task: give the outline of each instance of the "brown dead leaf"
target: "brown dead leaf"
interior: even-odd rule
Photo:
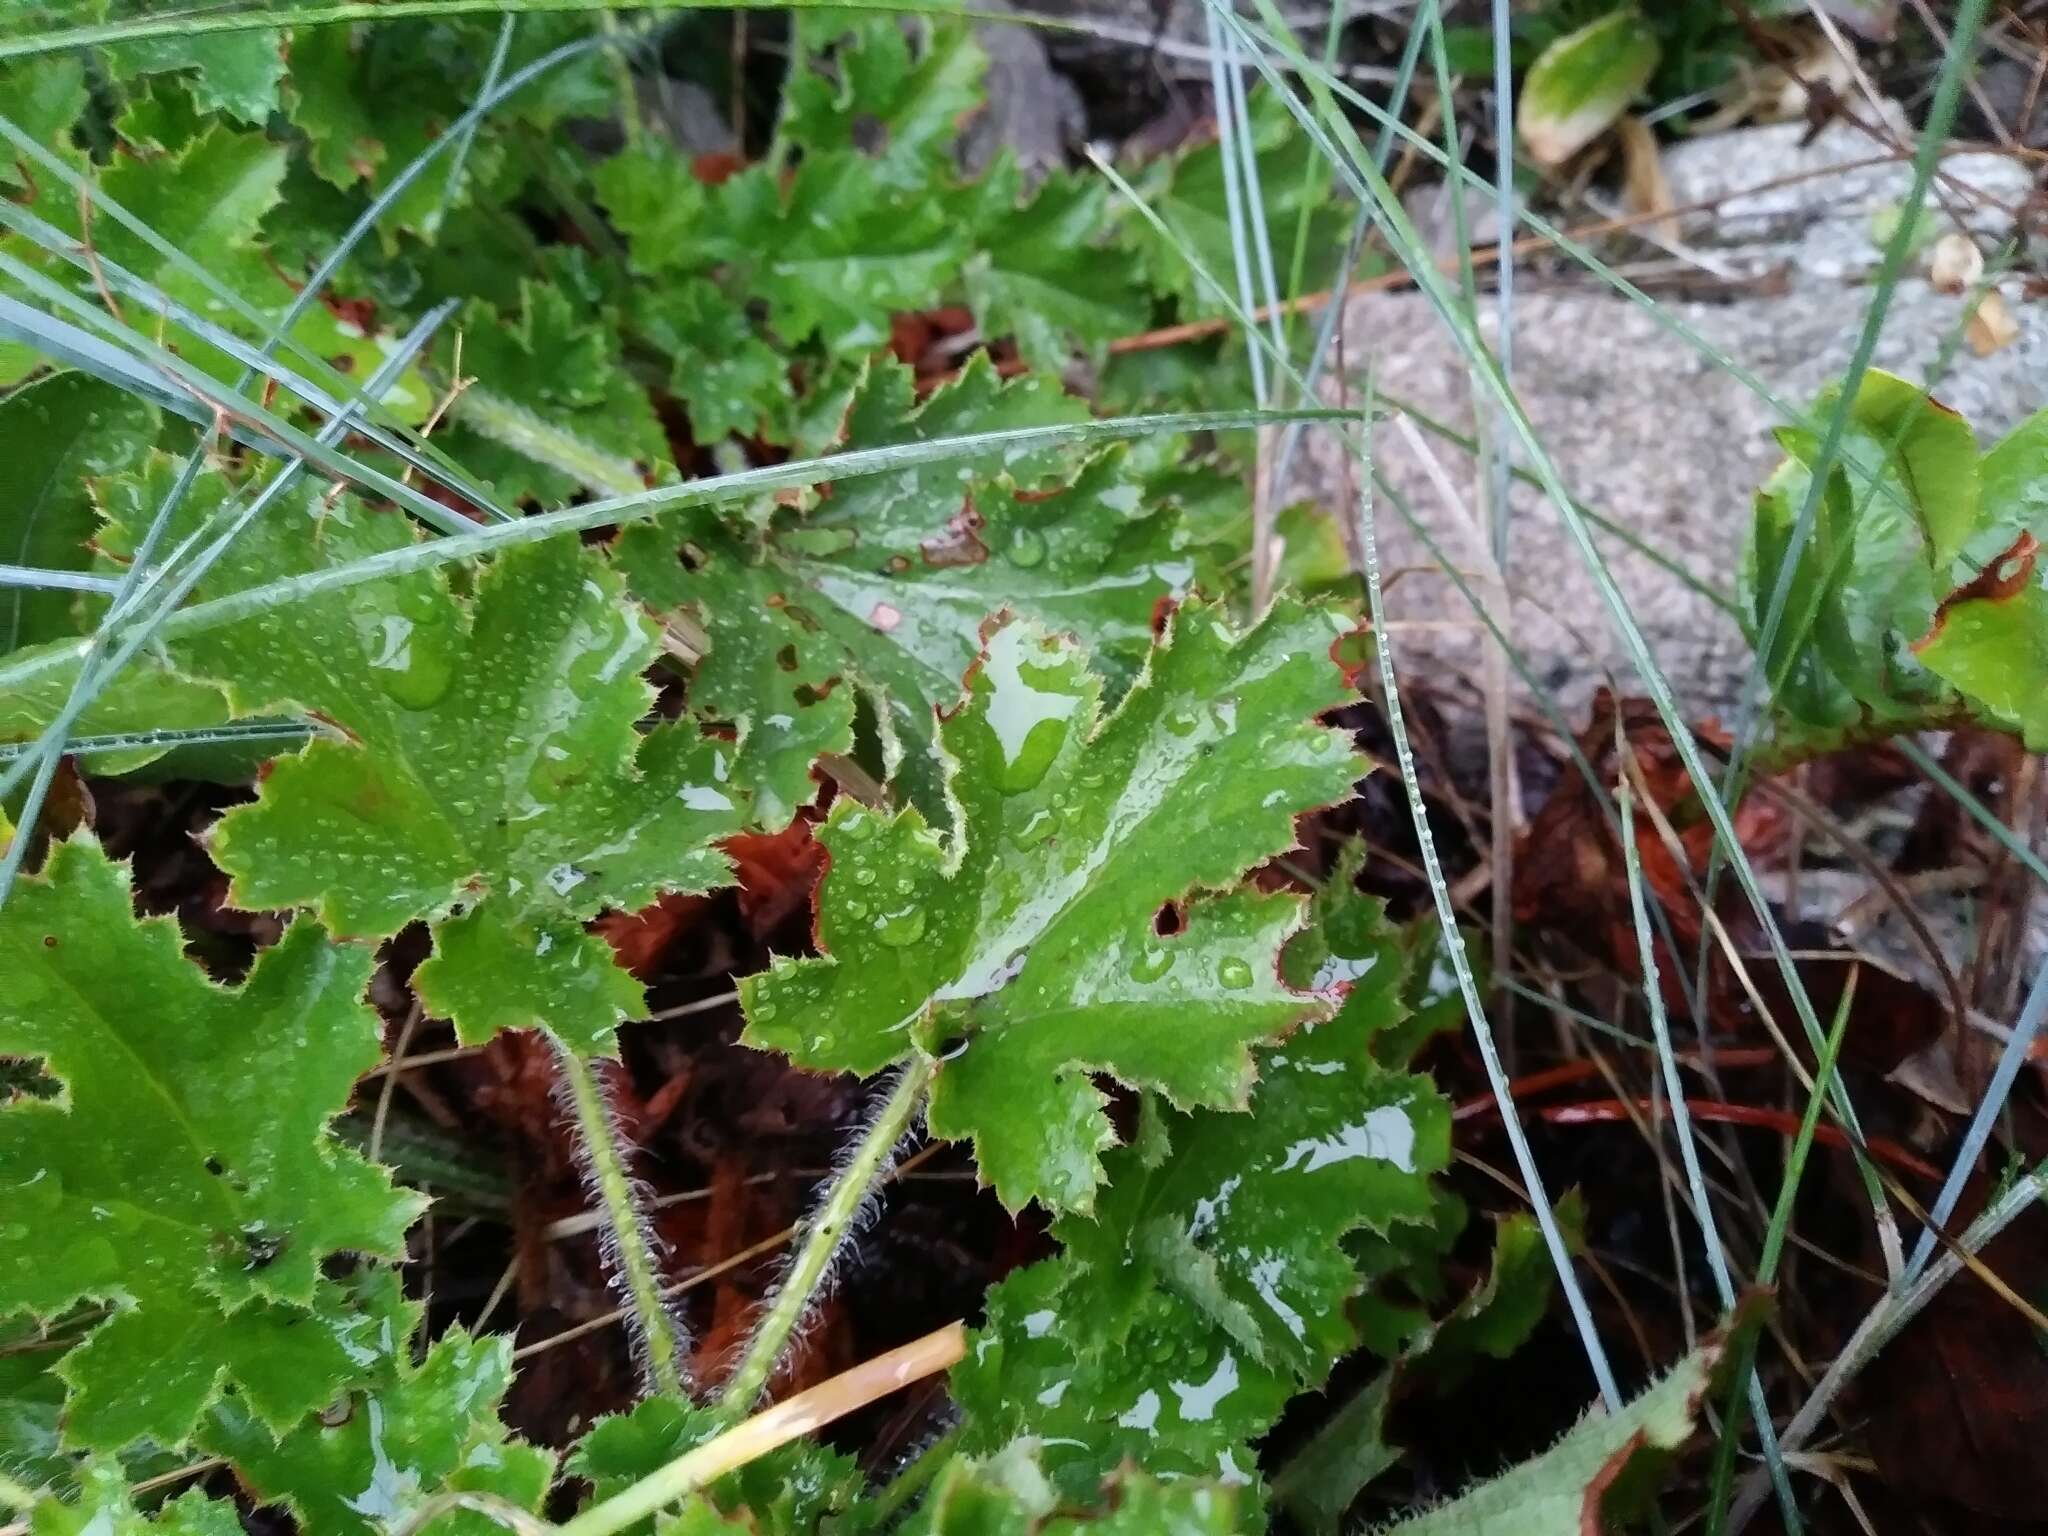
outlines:
[[[1930,282],[1937,291],[1952,295],[1963,294],[1981,280],[1985,265],[1983,254],[1971,236],[1958,231],[1952,231],[1937,239],[1931,254],[1929,272]]]
[[[1670,214],[1674,201],[1662,163],[1660,150],[1653,130],[1634,114],[1624,114],[1617,124],[1623,159],[1625,193],[1629,206],[1637,212],[1663,214],[1646,227],[1660,240],[1674,244],[1679,238],[1678,222]]]
[[[1582,776],[1568,772],[1532,819],[1516,848],[1514,898],[1515,919],[1631,978],[1644,974],[1629,892],[1627,862],[1609,821]],[[1597,775],[1610,786],[1618,778],[1613,724],[1617,709],[1647,795],[1678,835],[1676,855],[1648,815],[1637,816],[1636,851],[1647,887],[1667,916],[1676,953],[1660,938],[1656,959],[1667,1006],[1675,1018],[1691,1017],[1684,988],[1708,929],[1693,891],[1704,883],[1714,839],[1674,744],[1648,700],[1615,701],[1604,689],[1594,700],[1592,720],[1578,744]],[[1843,1060],[1884,1074],[1940,1036],[1948,1016],[1940,1001],[1916,983],[1862,965]],[[1756,991],[1782,1033],[1807,1055],[1790,996],[1735,881],[1723,878],[1717,896],[1717,912]],[[1711,943],[1704,1025],[1720,1036],[1745,1041],[1764,1038],[1749,994],[1718,943]],[[1793,824],[1777,798],[1752,793],[1734,813],[1737,836],[1746,855],[1765,866],[1784,857]],[[1847,950],[1836,956],[1806,945],[1795,969],[1820,1018],[1829,1019],[1859,961]],[[1718,732],[1699,727],[1694,733],[1701,745],[1718,751],[1727,745]]]
[[[2018,338],[2020,328],[2002,294],[1995,288],[1986,292],[1972,313],[1966,325],[1965,335],[1975,355],[1985,357],[2002,350]]]
[[[1921,1505],[1919,1530],[1984,1530],[1986,1520],[2010,1521],[2027,1529],[2043,1524],[2042,1446],[2048,1443],[2048,1347],[2022,1315],[1971,1272],[1952,1280],[1864,1373],[1856,1405],[1868,1418],[1867,1442],[1883,1481]],[[1984,1264],[2023,1296],[2036,1300],[2048,1294],[2048,1216],[2038,1210],[2023,1217],[1983,1251]],[[1981,1176],[1958,1211],[1957,1231],[1982,1204],[1991,1180]]]

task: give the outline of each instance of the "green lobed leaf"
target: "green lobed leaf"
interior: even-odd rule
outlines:
[[[366,949],[334,945],[310,920],[293,923],[237,989],[215,986],[184,958],[174,921],[134,918],[126,872],[84,834],[54,847],[43,873],[21,880],[0,917],[0,1053],[37,1058],[64,1090],[61,1098],[19,1098],[0,1111],[6,1244],[0,1246],[0,1313],[54,1317],[87,1300],[113,1307],[58,1367],[71,1389],[64,1430],[68,1445],[111,1450],[143,1436],[177,1444],[226,1382],[264,1422],[279,1428],[323,1400],[352,1367],[320,1275],[328,1256],[352,1251],[396,1257],[420,1201],[393,1189],[385,1172],[330,1140],[326,1126],[380,1050],[378,1017],[361,1001],[372,963]]]
[[[625,370],[621,340],[607,311],[575,301],[565,282],[521,282],[519,310],[505,313],[477,300],[465,306],[460,318],[462,375],[475,381],[458,399],[451,414],[457,429],[445,446],[507,501],[557,505],[586,489],[602,494],[630,494],[657,480],[675,478],[665,436],[644,389]]]
[[[1241,1106],[1253,1080],[1249,1047],[1330,1006],[1291,989],[1277,976],[1278,949],[1302,921],[1298,898],[1245,892],[1190,901],[1181,931],[1162,937],[1155,924],[1162,905],[1234,886],[1248,868],[1294,844],[1294,816],[1348,796],[1360,767],[1338,736],[1312,719],[1344,698],[1343,677],[1327,655],[1343,624],[1327,612],[1285,602],[1241,635],[1215,606],[1189,602],[1171,616],[1141,678],[1107,719],[1100,714],[1102,684],[1074,643],[1018,620],[993,630],[961,703],[938,727],[958,824],[942,838],[914,808],[890,817],[840,802],[817,835],[833,860],[817,901],[818,959],[785,960],[742,984],[749,1040],[814,1068],[872,1072],[920,1047],[944,1055],[927,1118],[934,1135],[973,1140],[983,1175],[1012,1210],[1035,1198],[1056,1209],[1088,1210],[1103,1179],[1099,1153],[1115,1142],[1092,1071],[1158,1090],[1180,1106]]]
[[[637,274],[652,276],[678,271],[707,271],[718,258],[718,244],[707,240],[707,211],[712,193],[678,153],[656,141],[646,140],[604,160],[592,169],[591,182],[598,202],[626,242],[630,263]]]
[[[933,182],[950,171],[951,150],[965,120],[985,103],[980,82],[989,62],[964,21],[931,18],[920,27],[917,48],[898,17],[885,15],[854,17],[814,8],[795,13],[792,28],[812,67],[791,73],[776,134],[779,147],[811,156],[860,150],[874,166],[879,186],[930,196]]]
[[[830,353],[866,353],[888,341],[891,311],[927,309],[956,278],[967,252],[966,236],[941,198],[922,185],[911,191],[892,186],[878,165],[855,150],[808,154],[786,180],[769,164],[751,166],[715,189],[712,218],[721,231],[734,285],[766,302],[771,327],[792,348],[816,336]]]
[[[398,27],[323,26],[300,29],[292,38],[289,78],[283,96],[286,114],[306,140],[308,161],[318,176],[339,189],[375,193],[447,131],[454,119],[477,99],[494,45],[495,23],[452,20]],[[514,97],[479,128],[462,160],[462,173],[451,186],[447,168],[421,177],[401,195],[379,227],[386,250],[395,249],[402,233],[431,238],[437,233],[443,209],[465,207],[516,174],[506,139],[523,124],[543,125],[551,119],[546,86]],[[544,27],[561,39],[545,18],[522,18],[517,44],[507,63],[512,70],[537,53]],[[609,95],[591,93],[588,65],[572,65],[550,84],[554,90],[580,91],[594,111],[606,111]]]
[[[1284,102],[1263,88],[1251,94],[1249,119],[1259,176],[1262,211],[1279,281],[1289,282],[1302,218],[1308,218],[1302,265],[1302,292],[1328,287],[1341,263],[1352,214],[1332,192],[1334,176],[1326,160],[1298,125]],[[1174,238],[1165,238],[1143,221],[1126,222],[1127,241],[1141,253],[1156,288],[1179,297],[1184,318],[1215,313],[1218,299],[1187,259],[1191,251],[1211,277],[1228,284],[1235,259],[1221,145],[1213,140],[1163,164],[1145,186],[1148,201]]]
[[[1056,374],[1066,367],[1075,342],[1097,359],[1112,339],[1144,330],[1151,317],[1151,299],[1141,283],[1135,253],[1101,243],[1108,224],[1108,184],[1100,178],[1054,172],[1020,203],[1022,176],[1007,155],[992,167],[980,191],[989,210],[964,273],[966,294],[983,335],[993,338],[1010,335],[1027,365]]]
[[[1385,1235],[1395,1224],[1427,1224],[1436,1214],[1430,1180],[1450,1159],[1450,1109],[1425,1077],[1388,1072],[1373,1059],[1373,1039],[1400,1016],[1398,962],[1391,944],[1382,946],[1380,976],[1360,975],[1336,1018],[1305,1025],[1263,1057],[1251,1116],[1166,1113],[1161,1127],[1173,1154],[1154,1167],[1135,1146],[1106,1159],[1108,1179],[1092,1221],[1068,1218],[1054,1227],[1070,1254],[1130,1287],[1156,1285],[1176,1293],[1246,1351],[1307,1381],[1317,1380],[1357,1342],[1345,1306],[1362,1281],[1345,1239],[1358,1230]]]
[[[1204,1474],[1243,1484],[1257,1463],[1249,1445],[1271,1425],[1290,1396],[1320,1386],[1335,1361],[1360,1341],[1349,1311],[1364,1286],[1403,1257],[1391,1234],[1438,1218],[1431,1179],[1449,1160],[1449,1109],[1425,1079],[1392,1073],[1374,1058],[1375,1040],[1400,1022],[1404,979],[1400,943],[1374,902],[1353,893],[1318,898],[1323,924],[1351,935],[1367,913],[1374,938],[1340,965],[1312,930],[1288,950],[1290,973],[1304,952],[1329,989],[1350,989],[1342,1010],[1263,1052],[1250,1114],[1154,1112],[1133,1144],[1111,1155],[1093,1218],[1061,1217],[1053,1229],[1066,1251],[1001,1286],[953,1384],[967,1418],[965,1448],[979,1454],[1024,1438],[1035,1441],[1058,1488],[1071,1496],[1128,1455],[1158,1474]]]
[[[177,73],[201,112],[222,114],[259,127],[280,107],[279,87],[285,71],[284,37],[276,31],[254,30],[249,32],[185,37],[167,35],[108,46],[99,51],[113,80],[124,81],[166,73]]]
[[[1047,1481],[1063,1499],[1088,1501],[1108,1473],[1128,1459],[1157,1476],[1211,1478],[1232,1489],[1251,1486],[1257,1466],[1248,1444],[1276,1421],[1298,1384],[1282,1371],[1263,1365],[1202,1318],[1192,1305],[1167,1292],[1152,1289],[1116,1308],[1114,1328],[1096,1311],[1104,1278],[1063,1258],[1018,1271],[989,1292],[984,1324],[950,1381],[964,1418],[962,1452],[990,1456],[1020,1442],[1034,1444]]]
[[[119,1464],[107,1462],[89,1471],[80,1495],[70,1502],[48,1497],[37,1502],[27,1526],[32,1536],[242,1536],[243,1526],[233,1501],[210,1498],[195,1490],[178,1495],[147,1516],[134,1502]]]
[[[778,436],[793,399],[789,362],[756,334],[743,309],[733,304],[712,282],[690,279],[650,290],[636,301],[635,332],[659,346],[670,357],[670,389],[688,408],[693,435],[702,444],[728,436]]]
[[[436,1339],[416,1364],[412,1354],[423,1307],[404,1300],[396,1274],[379,1269],[356,1277],[352,1332],[360,1379],[337,1401],[279,1436],[231,1396],[216,1407],[202,1437],[207,1450],[230,1460],[257,1503],[283,1505],[304,1530],[368,1535],[404,1524],[426,1500],[447,1490],[490,1494],[525,1510],[537,1510],[553,1478],[553,1456],[509,1436],[497,1411],[512,1378],[511,1345],[507,1338],[475,1338],[456,1327]],[[503,1530],[502,1523],[476,1511],[455,1511],[417,1529],[435,1536],[483,1536]]]
[[[819,753],[849,751],[857,690],[877,695],[900,792],[937,826],[951,821],[934,752],[937,709],[956,698],[959,680],[980,650],[982,625],[999,609],[1073,632],[1117,684],[1127,678],[1151,642],[1151,619],[1160,600],[1186,591],[1200,567],[1175,515],[1148,507],[1121,448],[1082,460],[1055,448],[934,465],[834,486],[821,499],[759,510],[750,522],[729,522],[708,511],[636,525],[617,539],[613,554],[637,594],[660,611],[687,611],[711,645],[692,683],[692,705],[714,717],[745,721],[761,778],[764,822],[810,799],[809,766]],[[872,368],[846,409],[842,436],[851,448],[1085,420],[1086,408],[1045,377],[1003,382],[978,358],[955,380],[915,407],[909,370],[890,363]]]
[[[47,570],[84,571],[92,564],[88,546],[98,522],[84,484],[86,477],[114,472],[135,463],[149,446],[159,422],[152,406],[107,384],[78,373],[61,373],[37,382],[0,401],[0,505],[8,508],[5,533],[0,535],[0,561]],[[72,614],[76,593],[0,588],[0,652],[79,632]]]
[[[667,890],[701,891],[723,882],[728,863],[710,843],[746,823],[752,796],[736,775],[738,749],[685,723],[635,730],[653,695],[640,673],[659,650],[654,633],[600,557],[566,540],[508,551],[478,576],[472,601],[457,600],[439,570],[326,594],[182,641],[174,653],[184,671],[225,683],[239,715],[300,708],[335,724],[349,739],[323,738],[272,764],[254,804],[234,808],[214,827],[210,850],[231,877],[230,901],[249,909],[315,906],[332,929],[356,937],[385,937],[415,919],[431,924],[436,950],[413,978],[423,1000],[469,1041],[545,1023],[579,1050],[608,1050],[615,1022],[642,1007],[642,991],[583,924],[607,906],[635,909]],[[237,541],[201,594],[207,597],[406,545],[416,536],[404,518],[308,490],[288,494]],[[115,482],[108,499],[115,526],[132,530],[154,505],[167,465],[148,478]],[[194,520],[228,496],[226,482],[208,475],[187,502]]]

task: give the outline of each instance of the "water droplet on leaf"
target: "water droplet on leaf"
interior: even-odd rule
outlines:
[[[885,914],[876,920],[875,932],[883,943],[895,947],[902,947],[914,943],[924,935],[926,924],[926,917],[922,906],[913,905],[894,912]]]
[[[1035,567],[1042,563],[1047,553],[1047,546],[1044,537],[1034,529],[1020,528],[1013,533],[1006,552],[1010,561],[1017,566],[1027,568]]]
[[[1173,954],[1159,945],[1146,945],[1132,962],[1129,969],[1132,978],[1141,983],[1150,983],[1165,975],[1173,963]]]

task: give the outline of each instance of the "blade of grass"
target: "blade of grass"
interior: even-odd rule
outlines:
[[[187,460],[141,542],[109,612],[84,646],[81,665],[65,704],[31,750],[0,774],[0,797],[4,797],[33,766],[35,775],[17,821],[20,830],[0,859],[0,906],[8,899],[32,840],[29,836],[51,784],[71,728],[108,679],[149,642],[201,578],[226,551],[237,533],[285,490],[307,463],[304,458],[289,459],[249,502],[237,521],[204,553],[186,563],[154,611],[124,628],[120,620],[150,576],[155,547],[206,460],[204,442]],[[361,400],[382,392],[410,363],[455,306],[451,300],[423,318],[403,344],[363,386]],[[330,441],[339,439],[350,427],[350,407],[346,407],[320,430]]]
[[[1397,681],[1392,641],[1384,624],[1384,598],[1378,555],[1371,480],[1362,483],[1356,516],[1377,662],[1389,730],[1395,746],[1411,817],[1439,922],[1471,1027],[1518,1169],[1599,1390],[1610,1411],[1619,1411],[1623,1400],[1518,1115],[1506,1073],[1488,1025],[1438,858],[1406,729]],[[1374,408],[1370,379],[1364,420],[1369,426]]]
[[[1680,717],[1667,680],[1657,666],[1643,634],[1533,426],[1494,367],[1492,358],[1453,300],[1398,199],[1374,166],[1324,78],[1295,50],[1288,56],[1296,72],[1318,101],[1320,117],[1309,114],[1261,52],[1253,57],[1272,87],[1282,92],[1291,111],[1324,149],[1361,198],[1376,206],[1384,234],[1468,360],[1482,375],[1489,394],[1499,403],[1547,496],[1554,503],[1632,665],[1645,685],[1718,838],[1737,854],[1734,867],[1745,896],[1756,915],[1802,1025],[1816,1053],[1825,1037],[1771,907],[1740,845],[1729,810],[1716,793],[1696,741]],[[1836,1096],[1845,1125],[1855,1125],[1854,1109],[1838,1076],[1828,1089]],[[1280,23],[1270,0],[1255,0],[1272,36]],[[1875,1213],[1882,1227],[1889,1215],[1881,1207]],[[1234,16],[1220,17],[1227,25],[1237,25]],[[1331,135],[1344,144],[1340,155]]]
[[[75,757],[146,751],[167,751],[178,747],[229,745],[271,741],[299,743],[326,732],[313,722],[290,720],[253,720],[206,727],[161,729],[77,736],[66,741],[65,752]],[[0,763],[9,763],[35,750],[35,743],[0,743]]]
[[[241,429],[232,435],[265,452],[310,462],[331,475],[369,489],[405,507],[433,527],[454,533],[471,526],[470,521],[382,472],[354,460],[315,435],[302,432],[234,386],[223,384],[155,343],[120,325],[101,309],[69,293],[1,250],[0,271],[58,308],[71,311],[86,328],[100,330],[128,344],[177,391],[188,397],[184,415],[196,404],[208,425],[217,420]],[[7,312],[32,315],[40,322],[33,344],[43,347],[41,337],[55,335],[60,343],[46,350],[63,357],[75,325],[7,302]],[[380,366],[380,395],[397,378]],[[324,409],[339,410],[339,403],[329,401]]]
[[[338,393],[274,360],[270,355],[163,292],[159,287],[103,255],[89,256],[53,225],[0,201],[0,226],[14,231],[117,291],[137,299],[152,315],[175,323],[243,365],[251,374],[295,396],[310,407],[331,417],[351,391],[344,376],[336,375],[342,386]],[[362,413],[353,430],[499,521],[511,517],[489,493],[467,476],[421,453]],[[73,295],[76,314],[95,316],[94,328],[132,347],[154,347],[147,337],[120,324],[78,295]],[[152,348],[163,356],[176,356],[159,348]],[[194,400],[193,407],[203,412],[203,404]],[[35,291],[48,292],[39,283]],[[20,270],[9,265],[0,270]]]
[[[1354,414],[1332,409],[1299,409],[1169,413],[1053,426],[1009,429],[926,440],[760,467],[550,512],[403,547],[318,572],[283,579],[189,606],[167,616],[157,632],[161,639],[202,632],[320,593],[343,589],[547,539],[650,518],[667,511],[747,499],[764,492],[895,472],[930,464],[1068,444],[1092,444],[1161,433],[1233,431],[1296,420],[1350,420]],[[0,690],[59,674],[85,657],[88,640],[50,646],[0,664]]]
[[[1809,1093],[1798,1131],[1789,1148],[1777,1198],[1765,1234],[1756,1279],[1758,1287],[1774,1286],[1798,1192],[1825,1100],[1818,1091]],[[1757,1340],[1753,1333],[1739,1340],[1738,1375],[1733,1374],[1721,1433],[1716,1445],[1708,1510],[1708,1536],[1722,1536],[1732,1489],[1734,1461],[1742,1431],[1747,1402],[1737,1383],[1746,1377],[1752,1380]],[[1860,971],[1852,971],[1839,1002],[1819,1061],[1821,1082],[1833,1068],[1846,1032]],[[1782,1485],[1782,1449],[1772,1479],[1782,1505],[1789,1491]],[[1771,1429],[1767,1408],[1758,1403],[1756,1411],[1760,1434]]]
[[[117,580],[76,571],[47,569],[0,562],[0,588],[83,591],[100,594],[110,594],[119,589]]]
[[[1724,1316],[1735,1313],[1737,1294],[1706,1184],[1689,1107],[1672,1042],[1644,895],[1645,881],[1635,830],[1633,806],[1638,794],[1648,795],[1624,731],[1622,712],[1614,713],[1614,732],[1623,848],[1634,931],[1657,1056],[1684,1172],[1709,1271]],[[1762,1383],[1752,1368],[1733,1379],[1747,1382],[1747,1396],[1755,1414],[1762,1447],[1788,1531],[1795,1536],[1803,1529],[1794,1495],[1777,1447]]]
[[[1886,1294],[1863,1319],[1849,1341],[1779,1437],[1786,1456],[1802,1449],[1843,1389],[1965,1266],[1961,1253],[1977,1253],[2022,1214],[2048,1197],[2048,1162],[2043,1162],[2018,1180],[1973,1222],[1957,1241],[1955,1251],[1946,1251],[1914,1280]],[[1729,1536],[1739,1536],[1765,1497],[1763,1487],[1752,1477],[1739,1495],[1728,1525]]]
[[[1960,100],[1965,69],[1989,0],[1961,0],[1954,43],[1946,53],[1912,167],[1912,181],[1889,239],[1885,242],[1873,290],[1834,404],[1822,428],[1806,492],[1772,587],[1754,647],[1755,655],[1738,698],[1737,724],[1722,787],[1723,796],[1735,797],[1743,781],[1744,769],[1762,719],[1766,677],[1765,658],[1772,655],[1785,618],[1800,557],[1811,541],[1833,468],[1841,457],[1858,392],[1873,358],[1889,307],[1915,248],[1914,239],[1945,140]],[[1710,870],[1709,891],[1713,890],[1715,872]]]
[[[1908,1282],[1919,1276],[1932,1256],[1938,1229],[1945,1228],[1990,1137],[1998,1115],[2003,1108],[2048,1013],[2048,963],[2038,968],[2019,1016],[1969,1124],[1925,1226],[1905,1266],[1902,1278]]]

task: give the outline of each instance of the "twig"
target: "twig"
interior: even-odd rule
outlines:
[[[1634,212],[1600,219],[1557,232],[1562,238],[1577,242],[1626,231],[1666,218],[1690,213],[1714,211],[1727,202],[1811,180],[1907,159],[1905,150],[1793,173],[1754,186],[1666,209]],[[1113,340],[1107,349],[1112,355],[1163,348],[1223,333],[1236,324],[1233,317],[1223,316],[1185,322]],[[1344,297],[1398,290],[1414,282],[1413,274],[1406,268],[1358,280],[1341,290]],[[1321,290],[1285,301],[1274,313],[1288,314],[1317,311],[1330,303],[1338,290]],[[1557,243],[1548,233],[1519,237],[1507,248],[1514,258],[1537,253]],[[1476,268],[1498,264],[1502,248],[1497,244],[1471,251],[1470,258]],[[1463,257],[1456,252],[1441,258],[1437,265],[1446,274],[1455,274]],[[1251,312],[1254,319],[1267,320],[1270,314],[1264,309]]]
[[[1788,1454],[1804,1445],[1843,1389],[1928,1303],[1963,1267],[1962,1253],[1980,1250],[2022,1214],[2048,1196],[2048,1162],[2038,1166],[1974,1221],[1954,1247],[1915,1281],[1886,1295],[1866,1316],[1845,1347],[1781,1435],[1781,1444]],[[1764,1491],[1754,1475],[1743,1487],[1729,1524],[1730,1536],[1739,1536],[1762,1502]]]
[[[399,1080],[407,1066],[406,1054],[413,1035],[422,1017],[423,1008],[416,996],[403,1021],[392,1051],[388,1070],[383,1073],[365,1154],[372,1163],[380,1161],[381,1147],[392,1101]]]

